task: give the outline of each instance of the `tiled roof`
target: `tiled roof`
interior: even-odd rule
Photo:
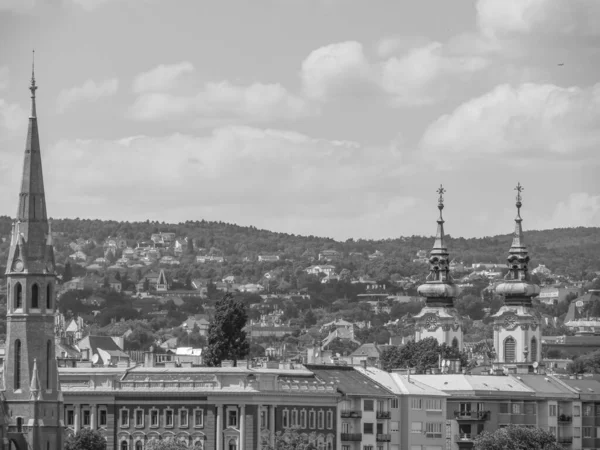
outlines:
[[[532,389],[538,394],[544,397],[550,397],[554,396],[561,397],[578,397],[575,393],[555,378],[551,376],[527,374],[513,376]]]
[[[365,396],[383,396],[388,397],[392,395],[391,391],[375,383],[369,378],[352,367],[337,366],[317,365],[306,365],[305,367],[314,373],[317,378],[327,383],[332,382],[346,395]]]
[[[381,352],[376,343],[364,343],[349,356],[354,357],[358,357],[365,356],[369,358],[379,358]]]
[[[411,380],[413,379],[439,390],[447,393],[451,392],[464,393],[486,392],[492,394],[499,392],[504,392],[534,395],[534,391],[518,380],[511,377],[501,376],[479,375],[445,374],[438,374],[436,375],[411,375]]]

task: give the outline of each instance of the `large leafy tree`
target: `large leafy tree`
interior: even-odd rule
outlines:
[[[92,430],[88,428],[84,428],[77,433],[68,437],[65,443],[64,450],[106,450],[107,446],[107,442],[101,434],[96,430]]]
[[[498,429],[493,432],[484,432],[478,436],[475,441],[474,450],[564,450],[564,447],[557,443],[554,435],[540,428],[531,428],[515,426],[512,425],[507,427]]]
[[[267,450],[317,450],[316,441],[316,433],[312,432],[309,436],[303,435],[292,429],[289,429],[284,432],[279,431],[274,434],[274,446],[270,445],[271,440],[269,437],[267,442],[263,441],[263,447]]]
[[[380,357],[383,367],[387,371],[398,368],[414,368],[419,373],[423,373],[428,369],[439,367],[439,359],[460,359],[462,367],[467,365],[467,357],[465,353],[460,351],[455,347],[444,344],[440,345],[435,338],[430,337],[417,342],[410,341],[405,345],[401,347],[390,347],[383,351]]]
[[[214,319],[209,327],[208,334],[208,345],[205,352],[204,361],[208,366],[218,366],[224,360],[231,360],[235,361],[245,358],[249,351],[249,343],[247,339],[246,333],[243,329],[247,321],[247,314],[244,304],[228,292],[225,296],[216,303]]]

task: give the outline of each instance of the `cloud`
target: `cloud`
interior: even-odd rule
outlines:
[[[332,232],[359,234],[358,220],[394,222],[417,203],[410,195],[391,188],[409,168],[401,163],[401,155],[386,148],[366,147],[354,142],[316,139],[296,132],[248,127],[222,127],[205,136],[175,134],[162,137],[137,136],[116,140],[62,140],[48,149],[45,157],[48,198],[61,200],[48,206],[51,215],[66,216],[95,217],[126,219],[194,220],[203,218],[251,224],[285,231],[328,234]]]
[[[288,92],[281,84],[265,84],[257,83],[247,86],[234,85],[227,81],[217,83],[207,83],[199,93],[193,96],[175,95],[157,92],[143,94],[136,99],[129,112],[131,118],[144,121],[152,121],[179,118],[185,116],[217,118],[234,118],[253,121],[291,120],[308,116],[316,112],[305,100]]]
[[[15,12],[20,13],[26,12],[32,9],[35,5],[35,0],[0,0],[0,11],[6,10],[7,11],[11,11]]]
[[[571,194],[566,201],[562,201],[557,204],[549,224],[546,226],[559,228],[585,226],[590,227],[596,227],[600,226],[600,195],[594,195],[584,192],[580,192]]]
[[[175,64],[169,65],[160,65],[146,72],[139,74],[135,79],[133,85],[133,92],[138,93],[164,91],[171,89],[176,83],[180,77],[187,73],[190,73],[194,71],[194,66],[189,61],[186,61]]]
[[[518,35],[533,35],[539,40],[545,36],[600,36],[600,3],[596,0],[478,0],[476,6],[478,27],[484,35],[496,38],[508,37]]]
[[[75,87],[68,89],[62,90],[59,94],[57,102],[57,109],[59,113],[65,112],[68,108],[81,101],[95,101],[103,97],[113,96],[117,92],[119,83],[117,79],[113,78],[96,83],[94,80],[88,80],[81,86]]]
[[[444,86],[449,78],[456,79],[465,78],[487,67],[488,63],[483,57],[471,56],[455,56],[449,53],[446,46],[438,42],[433,42],[403,51],[401,55],[370,62],[364,52],[362,44],[352,41],[325,46],[313,51],[302,63],[301,74],[305,93],[312,99],[324,101],[343,96],[355,97],[362,92],[378,93],[387,97],[393,106],[411,106],[428,104],[438,100],[444,95]],[[396,52],[406,44],[395,40],[381,42],[377,50],[380,55]]]
[[[421,141],[421,148],[433,158],[444,156],[446,161],[453,159],[487,158],[492,155],[497,155],[522,162],[524,158],[544,159],[549,158],[586,158],[592,156],[600,144],[600,132],[597,126],[600,121],[600,83],[586,89],[577,87],[563,88],[555,85],[526,83],[518,86],[500,85],[484,95],[470,100],[459,106],[452,112],[439,118],[427,128]]]
[[[3,90],[8,88],[9,82],[9,72],[8,67],[0,67],[0,90]]]

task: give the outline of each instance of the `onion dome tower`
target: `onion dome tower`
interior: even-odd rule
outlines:
[[[540,287],[531,282],[528,266],[530,260],[524,241],[520,210],[522,206],[522,194],[523,188],[519,182],[516,188],[517,194],[516,199],[517,215],[515,219],[515,228],[512,243],[507,260],[508,272],[501,283],[496,286],[496,293],[505,297],[505,303],[494,316],[494,344],[497,355],[497,360],[494,364],[495,368],[500,369],[506,368],[509,372],[532,372],[541,358],[541,332],[540,319],[532,307],[532,298],[540,293]]]
[[[55,355],[55,338],[54,329],[56,305],[55,298],[55,285],[56,279],[51,229],[47,214],[36,109],[35,94],[37,88],[33,72],[30,88],[32,102],[24,158],[21,187],[18,201],[17,220],[13,227],[6,272],[7,294],[7,330],[2,393],[4,418],[3,437],[0,448],[58,450],[63,448],[63,401]]]
[[[428,337],[435,337],[440,344],[445,343],[450,346],[454,346],[462,350],[463,341],[462,320],[454,306],[454,298],[460,294],[460,289],[454,282],[449,270],[449,254],[446,246],[444,232],[444,222],[442,214],[444,206],[444,197],[445,189],[441,186],[437,191],[439,195],[438,204],[439,214],[437,230],[434,244],[429,259],[430,271],[425,283],[418,288],[418,294],[426,299],[426,305],[415,317],[416,321],[415,328],[415,340],[419,341]]]

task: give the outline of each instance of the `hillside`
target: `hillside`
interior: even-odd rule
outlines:
[[[56,243],[60,263],[64,262],[65,252],[60,252],[62,246],[68,252],[67,243],[77,238],[91,239],[100,244],[109,236],[119,236],[127,239],[129,245],[135,246],[137,242],[148,240],[153,232],[174,232],[178,238],[188,237],[194,239],[194,245],[221,254],[234,261],[248,256],[251,260],[260,254],[279,254],[284,259],[309,259],[325,249],[333,249],[342,253],[344,261],[350,252],[370,254],[376,251],[382,252],[384,256],[368,262],[367,270],[382,270],[388,274],[397,273],[407,275],[416,270],[412,262],[418,250],[430,250],[433,236],[414,236],[383,240],[350,240],[340,242],[327,238],[280,233],[221,222],[193,221],[175,224],[152,222],[125,222],[79,219],[54,219],[52,227],[57,236]],[[532,268],[543,263],[555,273],[571,275],[580,278],[591,272],[600,271],[600,228],[579,228],[525,231],[525,238],[532,260]],[[504,262],[512,239],[509,234],[483,238],[454,238],[446,236],[451,257],[468,265],[477,262]],[[6,216],[0,216],[0,236],[7,239],[0,246],[0,262],[6,261],[12,219]]]

